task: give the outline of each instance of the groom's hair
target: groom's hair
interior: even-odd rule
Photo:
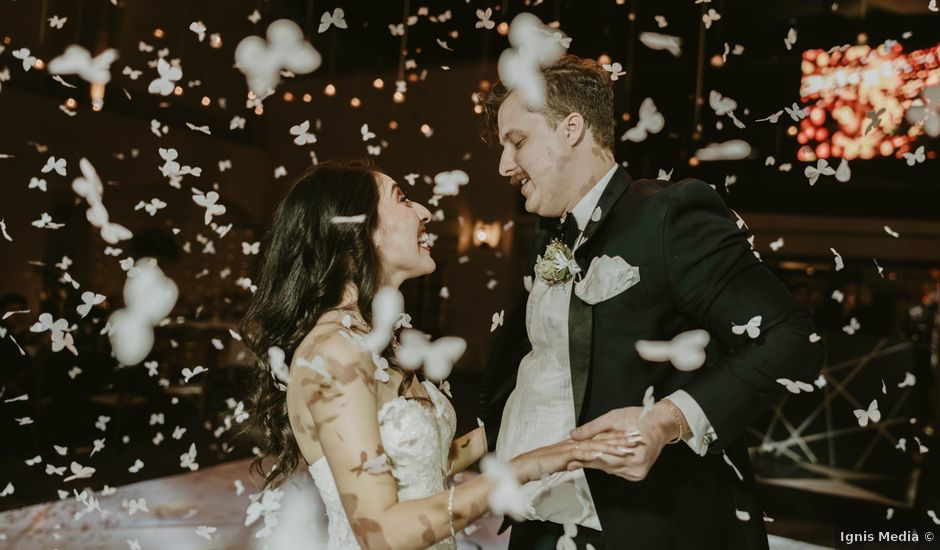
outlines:
[[[614,141],[613,88],[609,73],[597,61],[567,54],[554,63],[541,69],[545,82],[546,99],[545,106],[539,111],[554,129],[568,115],[573,112],[581,113],[597,144],[613,151]],[[498,110],[511,92],[500,80],[483,93],[479,100],[484,108],[484,139],[488,142],[498,142]]]

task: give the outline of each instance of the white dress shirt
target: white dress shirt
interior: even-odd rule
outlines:
[[[532,349],[520,362],[515,388],[509,397],[504,409],[495,452],[501,460],[508,460],[536,448],[556,443],[569,437],[569,433],[576,425],[570,370],[568,322],[569,305],[574,280],[551,286],[534,277],[526,309],[526,327]],[[522,487],[530,503],[525,519],[577,524],[597,530],[601,528],[583,470],[556,473],[543,480],[528,483]],[[704,455],[715,434],[701,408],[687,392],[679,390],[668,396],[686,417],[693,435],[687,442],[696,454]],[[579,202],[572,211],[580,231],[584,229],[593,214],[599,199],[617,169],[616,163]],[[580,244],[580,235],[574,248]]]

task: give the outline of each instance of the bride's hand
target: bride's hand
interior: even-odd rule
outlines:
[[[510,462],[514,469],[520,483],[538,480],[543,476],[570,469],[568,464],[575,463],[591,463],[601,456],[610,455],[621,457],[632,451],[626,448],[626,440],[622,438],[600,438],[584,441],[576,441],[572,439],[568,439],[555,444],[535,449],[514,458]]]

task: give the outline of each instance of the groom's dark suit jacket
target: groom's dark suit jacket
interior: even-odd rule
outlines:
[[[618,295],[591,307],[572,292],[569,315],[569,352],[576,419],[580,425],[616,408],[641,405],[645,390],[652,385],[657,399],[683,388],[699,404],[718,435],[703,458],[683,443],[666,446],[644,481],[632,482],[595,470],[585,470],[604,535],[606,548],[673,549],[767,549],[762,508],[755,498],[754,480],[742,435],[749,423],[779,400],[786,390],[776,379],[813,381],[825,360],[823,344],[808,341],[814,325],[784,285],[758,260],[719,194],[703,181],[685,180],[673,184],[651,180],[634,181],[619,167],[599,200],[601,217],[584,228],[585,241],[575,255],[584,274],[595,256],[618,256],[639,269],[640,282]],[[532,349],[525,330],[525,294],[498,336],[485,370],[480,403],[490,449],[494,449],[505,402],[515,386],[519,362]],[[643,360],[634,348],[637,340],[667,341],[682,332],[699,327],[712,335],[704,367],[685,373],[668,364]],[[554,220],[540,219],[536,234],[535,252],[541,253],[552,236]],[[733,334],[732,325],[743,325],[756,315],[762,316],[758,338]],[[750,514],[747,520],[739,519],[736,510]],[[735,465],[731,468],[722,453]]]

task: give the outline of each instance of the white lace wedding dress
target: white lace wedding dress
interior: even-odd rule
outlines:
[[[455,411],[447,398],[431,382],[423,381],[424,386],[434,406],[433,412],[428,405],[416,400],[399,397],[386,403],[378,413],[381,440],[398,486],[398,501],[407,501],[427,497],[445,490],[446,472],[449,451],[456,427]],[[360,548],[356,540],[342,505],[334,479],[324,456],[308,467],[324,503],[328,517],[328,550],[351,550]],[[452,550],[456,548],[456,542],[451,536],[429,547],[434,550]]]

